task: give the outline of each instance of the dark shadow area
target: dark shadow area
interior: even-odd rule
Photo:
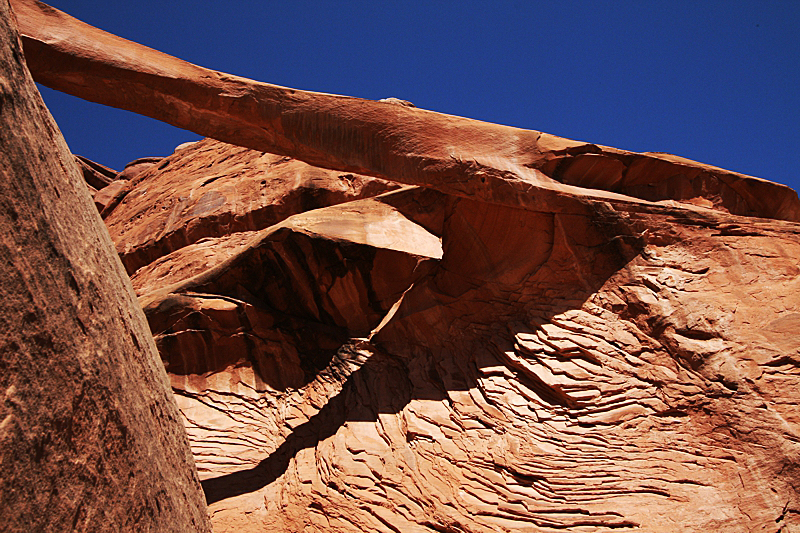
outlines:
[[[469,357],[463,361],[453,361],[454,354],[482,352],[482,364],[501,365],[505,363],[493,353],[497,348],[479,337],[468,339],[468,343],[459,342],[446,350],[425,352],[420,350],[409,358],[389,354],[377,348],[367,361],[347,378],[338,394],[329,399],[319,412],[297,427],[276,450],[254,467],[202,481],[202,486],[209,504],[225,499],[256,491],[270,484],[284,474],[292,459],[301,450],[315,447],[322,441],[334,435],[347,422],[377,421],[379,413],[399,413],[412,399],[441,401],[448,398],[448,391],[465,391],[474,387],[479,375],[479,369],[475,360]],[[560,392],[513,368],[509,368],[519,382],[538,394],[543,403],[555,409],[576,407]],[[553,315],[573,309],[572,304],[553,308]],[[462,366],[462,372],[453,372],[454,366]]]
[[[281,313],[245,295],[237,294],[238,298],[212,293],[183,293],[168,295],[145,310],[149,323],[167,372],[174,375],[198,375],[223,371],[226,367],[244,364],[251,367],[260,381],[277,390],[304,386],[327,367],[338,350],[349,338],[348,332],[342,328]],[[288,348],[295,350],[298,360],[280,356]],[[231,305],[227,308],[204,306],[206,302],[224,302]]]
[[[348,421],[376,421],[379,413],[396,413],[403,409],[412,399],[411,383],[408,378],[408,369],[404,362],[379,350],[375,350],[368,360],[345,380],[340,393],[330,398],[326,405],[306,422],[298,426],[277,449],[255,467],[202,481],[202,485],[209,504],[224,499],[255,491],[273,482],[285,472],[292,458],[302,449],[315,447],[318,443],[332,436]],[[447,393],[444,389],[428,390],[412,395],[418,399],[443,399]],[[377,386],[377,394],[372,394],[364,386]],[[322,378],[330,379],[330,374]]]
[[[572,409],[576,406],[569,397],[533,376],[508,367],[497,351],[513,349],[514,327],[530,322],[530,311],[535,309],[538,322],[572,309],[577,309],[613,275],[641,252],[646,242],[614,212],[599,206],[590,210],[581,228],[570,218],[557,221],[555,252],[552,245],[542,248],[545,260],[533,253],[528,260],[533,267],[529,275],[519,278],[521,270],[520,255],[503,250],[501,255],[515,258],[513,284],[478,280],[472,272],[465,276],[441,266],[420,280],[404,298],[390,325],[376,337],[373,354],[346,379],[340,392],[329,400],[318,413],[296,428],[276,450],[254,467],[202,481],[208,504],[258,490],[282,476],[299,450],[314,447],[337,432],[345,423],[353,421],[378,421],[378,413],[399,413],[412,400],[446,400],[450,391],[465,391],[476,387],[482,367],[505,365],[522,384],[538,394],[543,404],[556,409]],[[493,235],[476,233],[469,237],[491,253]],[[447,324],[450,333],[427,337],[424,331],[439,324]],[[449,217],[461,233],[470,231],[464,217]],[[549,237],[553,235],[552,224],[537,223]],[[446,288],[460,286],[457,297]],[[424,332],[415,339],[410,331]],[[492,275],[497,275],[497,265],[493,265]],[[558,231],[571,232],[562,238]],[[537,251],[541,245],[528,247]],[[578,248],[582,257],[575,256]]]
[[[324,408],[305,423],[297,427],[284,442],[268,457],[253,468],[205,480],[201,484],[208,504],[229,498],[256,491],[268,485],[280,477],[287,469],[291,460],[300,450],[316,446],[321,441],[334,435],[346,420],[345,393],[333,397]]]

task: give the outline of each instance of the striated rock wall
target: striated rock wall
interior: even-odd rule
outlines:
[[[656,531],[789,531],[798,524],[800,410],[794,397],[800,380],[800,345],[797,341],[800,224],[740,217],[680,204],[623,210],[577,197],[566,211],[535,212],[471,200],[413,187],[341,204],[299,212],[272,226],[201,240],[166,254],[132,275],[186,422],[216,531]],[[203,165],[209,146],[255,160],[266,156],[207,141],[180,154],[206,170],[190,176],[193,184],[218,174],[214,165]],[[146,174],[133,190],[156,190],[174,178],[167,168]],[[277,198],[300,194],[289,181],[274,180],[271,193]],[[245,194],[225,196],[227,208],[247,202]],[[335,188],[341,179],[331,172],[318,186]],[[127,213],[124,201],[109,220]]]
[[[210,532],[210,528],[197,476],[179,414],[146,323],[129,282],[81,178],[81,174],[56,125],[48,113],[25,66],[13,15],[6,0],[0,1],[0,205],[0,455],[0,530],[5,532],[108,531]]]

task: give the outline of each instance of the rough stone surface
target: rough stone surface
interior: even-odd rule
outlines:
[[[163,158],[161,157],[142,157],[128,163],[123,170],[119,174],[116,179],[129,181],[133,179],[141,173],[151,167],[161,162]]]
[[[89,190],[99,190],[104,188],[117,178],[117,172],[107,167],[82,156],[76,155],[75,158],[83,176],[84,180],[91,189]]]
[[[800,224],[733,216],[690,204],[636,206],[628,211],[576,197],[564,211],[535,212],[471,200],[413,187],[312,210],[305,201],[284,202],[293,185],[273,180],[274,203],[300,212],[264,229],[235,231],[221,224],[209,238],[194,239],[138,269],[132,276],[184,416],[216,531],[426,531],[566,530],[605,531],[754,531],[796,527],[800,415],[793,393],[800,384],[800,345],[792,333],[800,314],[799,285]],[[179,151],[181,164],[143,175],[137,189],[175,191],[175,177],[189,161],[197,161],[191,184],[223,181],[230,159],[269,160],[277,158],[207,140]],[[123,217],[140,243],[152,223],[132,210]],[[327,191],[340,181],[337,173],[318,170],[319,186]],[[237,196],[228,187],[225,201],[246,213],[247,193]],[[260,165],[244,183],[269,179],[274,166]],[[112,228],[122,254],[128,241]],[[284,158],[282,164],[313,168]]]
[[[800,225],[685,208],[619,211],[603,203],[577,203],[573,213],[530,212],[412,188],[301,214],[260,232],[241,232],[187,246],[138,271],[134,279],[184,415],[216,531],[753,531],[790,531],[799,525],[800,412],[794,395],[800,384],[800,345],[793,333],[798,317]],[[404,240],[401,251],[391,236],[396,229],[409,236],[412,227],[418,238]],[[391,271],[376,259],[395,252]],[[397,284],[388,294],[369,289],[389,282]],[[434,252],[441,235],[444,255]]]
[[[114,180],[105,187],[93,193],[94,205],[104,219],[111,212],[127,193],[130,189],[131,183],[126,180]]]
[[[666,154],[638,154],[430,112],[392,102],[375,102],[287,89],[209,71],[109,35],[29,0],[16,0],[34,71],[44,83],[88,98],[135,110],[219,139],[281,155],[264,154],[208,140],[185,147],[134,178],[130,191],[105,219],[126,264],[164,361],[183,417],[216,532],[313,531],[362,532],[665,532],[787,532],[800,530],[800,339],[800,223],[797,194],[785,187]],[[391,185],[357,176],[363,185],[348,190],[341,173],[356,173],[416,186],[388,191]],[[127,88],[105,94],[97,80]],[[312,204],[317,189],[336,198]]]
[[[210,532],[200,486],[178,411],[144,317],[111,242],[92,203],[80,171],[28,74],[7,0],[0,1],[0,207],[0,467],[0,528],[3,532],[108,531]]]
[[[309,211],[262,231],[237,233],[224,238],[208,239],[172,253],[139,270],[133,278],[169,372],[182,376],[225,370],[230,364],[238,367],[237,372],[249,372],[257,390],[296,388],[308,383],[322,369],[347,338],[368,336],[412,282],[427,273],[442,253],[440,240],[380,198]],[[429,195],[427,191],[412,189],[387,194],[388,201]]]

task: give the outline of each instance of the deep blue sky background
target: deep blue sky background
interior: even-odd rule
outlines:
[[[392,96],[412,101],[418,107],[531,129],[628,150],[668,152],[800,188],[800,1],[623,1],[393,2],[341,1],[227,2],[196,0],[101,2],[94,0],[51,0],[54,6],[95,26],[198,64],[263,81],[296,88],[378,99]],[[176,145],[199,137],[148,118],[89,103],[45,89],[44,97],[73,151],[119,170],[135,157],[169,154]]]

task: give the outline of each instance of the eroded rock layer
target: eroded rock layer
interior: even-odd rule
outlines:
[[[262,153],[207,139],[176,151],[173,155],[137,175],[130,183],[119,205],[108,212],[106,223],[118,247],[119,254],[130,274],[166,254],[203,239],[221,237],[237,232],[264,229],[296,213],[384,192],[398,187],[398,185],[374,178],[316,168],[291,158]],[[154,174],[158,174],[158,180],[149,179]]]
[[[798,525],[800,410],[794,397],[800,383],[800,345],[793,334],[800,318],[799,224],[734,216],[684,204],[642,206],[628,210],[575,198],[567,212],[537,212],[475,201],[418,188],[408,188],[299,213],[273,226],[205,239],[183,246],[139,269],[133,277],[184,415],[216,531],[619,531],[754,531]],[[159,191],[159,181],[171,179],[167,168],[149,173],[136,187]],[[336,173],[328,173],[320,188],[340,181]],[[201,161],[205,144],[200,144],[194,157]]]

